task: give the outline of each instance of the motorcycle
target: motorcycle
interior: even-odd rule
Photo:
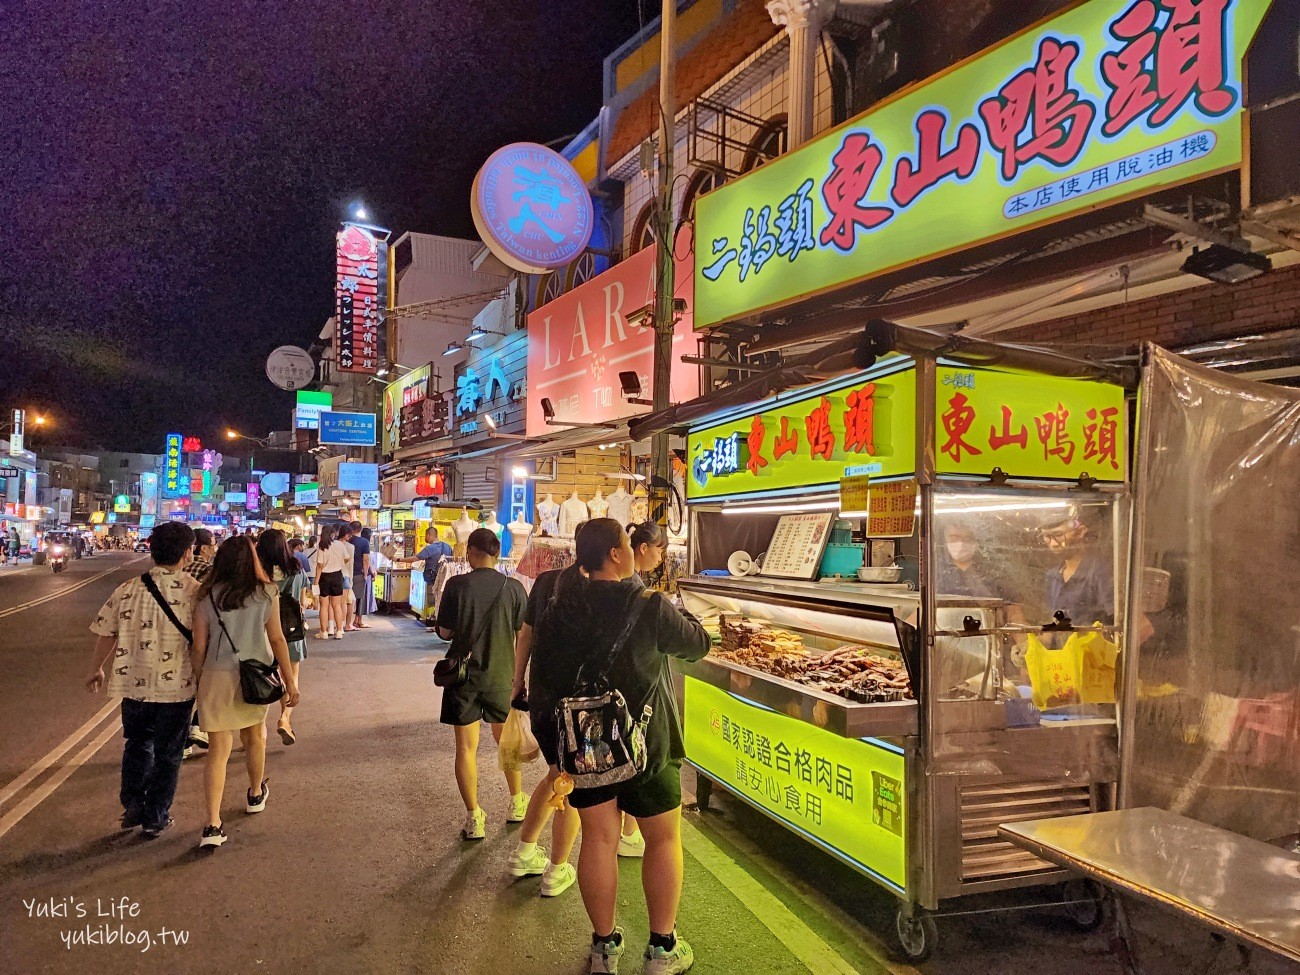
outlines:
[[[66,568],[69,556],[68,545],[61,543],[50,546],[48,558],[53,572],[57,573],[62,571]]]

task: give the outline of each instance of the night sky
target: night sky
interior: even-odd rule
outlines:
[[[582,129],[600,109],[602,59],[639,28],[638,0],[424,0],[362,3],[316,0],[231,0],[225,3],[7,0],[0,47],[1,217],[6,257],[0,268],[0,404],[50,410],[59,429],[44,441],[158,453],[168,429],[215,438],[226,423],[260,435],[286,425],[292,395],[274,389],[263,373],[264,356],[279,343],[309,345],[332,310],[333,233],[352,200],[363,199],[373,220],[394,229],[473,237],[468,200],[473,173],[492,150],[514,140],[548,141]]]

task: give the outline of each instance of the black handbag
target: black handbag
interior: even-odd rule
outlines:
[[[238,650],[225,625],[212,593],[210,591],[209,599],[225,639],[229,642],[239,664],[241,693],[245,702],[252,705],[269,705],[279,700],[286,693],[277,663],[268,665],[256,660],[246,660],[240,657]]]
[[[484,616],[483,621],[474,639],[468,642],[464,651],[453,656],[449,653],[434,664],[434,685],[444,688],[453,688],[464,684],[468,678],[469,663],[475,645],[484,634],[490,623],[491,616],[496,604],[509,581],[503,576],[502,584]]]

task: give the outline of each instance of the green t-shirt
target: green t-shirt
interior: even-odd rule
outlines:
[[[453,631],[450,654],[470,653],[470,681],[480,688],[509,688],[513,681],[515,636],[523,624],[527,597],[521,583],[489,568],[480,568],[448,580],[438,609],[437,627]]]

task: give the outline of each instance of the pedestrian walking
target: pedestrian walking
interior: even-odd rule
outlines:
[[[680,765],[685,753],[667,657],[695,661],[707,655],[711,639],[697,621],[677,610],[663,594],[644,589],[634,578],[635,558],[628,533],[616,520],[591,519],[576,542],[577,565],[583,570],[545,610],[534,642],[529,701],[534,733],[549,765],[558,770],[561,764],[560,716],[582,721],[580,742],[566,742],[566,773],[606,772],[613,764],[611,743],[624,747],[601,723],[599,712],[561,709],[566,698],[603,688],[627,704],[622,717],[637,723],[645,734],[644,769],[621,782],[574,789],[568,800],[579,812],[583,835],[577,878],[593,928],[590,963],[592,973],[616,972],[624,947],[622,930],[616,926],[616,913],[621,812],[637,818],[646,845],[642,869],[651,933],[644,955],[644,971],[650,975],[676,975],[689,969],[695,960],[689,944],[675,933],[683,876]]]
[[[373,575],[371,559],[371,549],[369,539],[363,535],[363,527],[360,521],[354,521],[349,525],[351,533],[348,540],[354,551],[352,567],[352,589],[355,601],[351,623],[353,629],[370,627],[363,621],[368,608],[368,595],[371,589],[371,582]]]
[[[350,523],[344,523],[338,527],[337,541],[346,543],[346,564],[343,569],[343,584],[344,590],[343,599],[344,625],[343,632],[352,632],[355,628],[352,622],[354,613],[355,597],[353,587],[354,575],[353,568],[355,556],[355,551],[351,543],[353,532]]]
[[[282,530],[272,528],[262,532],[257,541],[257,554],[263,569],[278,589],[280,598],[278,606],[282,631],[286,639],[293,683],[300,688],[300,665],[306,654],[306,628],[300,602],[308,577],[290,550]],[[280,714],[276,730],[285,746],[296,743],[296,735],[292,729],[291,714],[294,708],[282,698],[280,702]]]
[[[330,635],[330,628],[333,623],[335,639],[342,639],[346,622],[344,595],[344,580],[345,570],[350,570],[349,560],[353,551],[350,545],[337,539],[334,527],[326,526],[321,529],[320,542],[316,558],[314,591],[320,598],[320,628],[316,638],[327,639]]]
[[[571,887],[576,880],[576,871],[569,860],[580,826],[577,811],[567,806],[556,811],[551,802],[558,769],[549,765],[547,773],[534,789],[520,831],[518,844],[509,861],[508,870],[514,878],[541,875],[541,897],[555,897]],[[515,676],[512,691],[512,706],[528,705],[529,674],[534,663],[532,650],[539,621],[548,606],[582,571],[576,563],[564,569],[548,570],[538,575],[529,593],[523,623],[516,642]],[[538,844],[548,819],[552,821],[551,834],[552,847],[549,854]],[[581,536],[588,522],[584,521],[575,527],[575,540]]]
[[[425,533],[425,544],[414,556],[395,558],[394,564],[408,564],[419,561],[423,563],[422,576],[427,592],[432,593],[435,588],[438,572],[442,564],[453,559],[454,551],[451,545],[440,539],[439,531],[436,526],[430,526]],[[430,608],[426,620],[426,625],[436,629],[436,623]]]
[[[487,721],[497,743],[509,712],[516,635],[522,625],[527,597],[523,585],[495,570],[501,543],[493,532],[482,527],[472,532],[467,542],[467,557],[472,571],[448,580],[438,609],[437,624],[440,637],[451,641],[448,658],[467,658],[467,676],[463,683],[443,689],[440,721],[454,727],[456,748],[455,769],[458,788],[468,814],[461,837],[475,841],[485,837],[486,815],[478,801],[477,751],[480,734],[479,721]],[[510,796],[506,822],[523,821],[529,800],[522,790],[521,771],[505,771]]]
[[[194,620],[193,667],[198,679],[198,705],[202,728],[210,735],[205,778],[207,820],[198,845],[215,848],[227,841],[221,817],[221,804],[234,733],[240,733],[249,783],[244,810],[251,815],[265,810],[269,794],[269,781],[265,774],[265,722],[269,706],[246,702],[241,686],[240,661],[256,661],[265,665],[277,664],[284,684],[284,702],[291,708],[298,704],[299,696],[279,615],[280,592],[261,567],[252,537],[229,538],[218,550],[212,570],[200,589]]]
[[[194,529],[194,554],[186,570],[194,578],[201,583],[210,571],[217,547],[212,532],[205,528]]]
[[[87,687],[93,693],[105,688],[110,696],[120,697],[124,743],[120,791],[122,829],[141,827],[144,837],[155,838],[172,824],[171,811],[197,683],[190,659],[192,613],[199,584],[183,571],[192,553],[193,531],[184,523],[168,522],[154,529],[150,551],[154,566],[142,575],[121,583],[105,603],[90,628],[97,636]],[[111,669],[106,677],[105,667],[111,657]]]

